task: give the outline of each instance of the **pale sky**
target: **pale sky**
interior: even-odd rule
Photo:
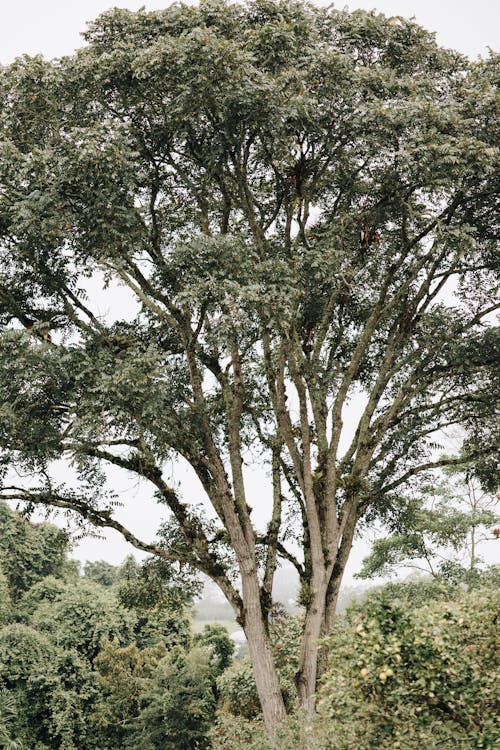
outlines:
[[[80,35],[87,22],[114,5],[135,11],[144,5],[147,10],[155,10],[167,7],[169,2],[154,0],[124,0],[113,3],[109,0],[0,0],[0,64],[8,64],[16,57],[25,53],[30,55],[41,54],[48,59],[69,54],[84,43]],[[397,0],[367,0],[367,2],[337,2],[334,7],[371,10],[375,8],[389,16],[413,17],[426,28],[437,33],[437,40],[441,45],[455,49],[474,58],[488,55],[488,47],[499,50],[500,4],[497,0]],[[161,509],[145,501],[150,494],[144,485],[130,484],[130,478],[116,471],[110,473],[111,482],[126,502],[126,506],[120,514],[122,520],[128,524],[133,532],[147,540],[153,537],[161,516]],[[75,548],[74,555],[80,559],[105,559],[115,564],[133,550],[116,532],[105,534],[106,540],[85,539]],[[345,583],[352,584],[352,575],[360,566],[361,559],[368,552],[368,541],[360,541],[356,544],[346,575]],[[249,479],[253,494],[260,498],[267,494],[266,477],[253,472]],[[177,478],[182,480],[183,488],[197,500],[201,499],[187,472],[173,466]],[[317,2],[319,6],[328,2]]]
[[[80,34],[85,28],[87,22],[114,5],[118,7],[137,10],[144,5],[148,11],[167,7],[169,3],[161,0],[124,0],[113,3],[108,0],[0,0],[0,62],[6,64],[19,55],[26,53],[31,55],[40,53],[49,58],[70,54],[82,44]],[[429,30],[437,32],[437,40],[441,45],[454,48],[475,58],[478,54],[486,55],[488,47],[499,50],[500,2],[496,0],[397,0],[368,0],[364,2],[338,2],[333,5],[338,8],[347,7],[352,10],[359,8],[370,10],[375,8],[389,16],[397,15],[412,17]],[[328,5],[326,1],[317,5]]]

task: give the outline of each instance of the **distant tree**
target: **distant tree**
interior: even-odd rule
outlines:
[[[199,588],[196,582],[193,586],[188,579],[184,579],[185,587],[181,575],[175,576],[175,583],[172,582],[171,570],[165,569],[165,561],[152,559],[140,564],[130,555],[119,568],[117,574],[117,593],[120,603],[134,613],[134,642],[141,648],[152,646],[161,640],[168,648],[179,645],[188,650],[192,640],[192,614],[191,610],[192,596]]]
[[[403,517],[394,521],[390,536],[375,540],[370,555],[364,559],[359,578],[367,578],[388,575],[402,568],[415,569],[439,577],[455,578],[475,575],[483,562],[478,545],[488,540],[496,541],[494,526],[499,522],[497,507],[498,498],[482,491],[478,481],[473,477],[458,477],[453,471],[442,482],[424,488],[410,503],[404,505]]]
[[[47,544],[47,531],[58,532],[57,528],[32,523],[3,507],[9,550],[17,565],[10,569],[16,597],[11,597],[8,580],[0,568],[0,750],[115,750],[126,747],[145,727],[144,711],[159,723],[158,692],[166,662],[174,664],[172,678],[184,697],[178,699],[171,696],[164,709],[165,721],[177,721],[184,705],[186,713],[185,729],[189,750],[206,746],[209,722],[213,721],[217,696],[216,680],[230,664],[234,645],[224,627],[209,624],[199,635],[193,636],[188,592],[182,592],[178,584],[168,589],[166,576],[159,576],[156,561],[139,564],[130,557],[120,566],[98,563],[86,567],[86,576],[77,576],[65,553],[54,558],[53,544]],[[19,574],[32,558],[37,563],[29,589],[21,590],[30,578]],[[179,727],[169,725],[161,728],[162,736],[175,737]],[[133,747],[143,750],[143,744],[134,740]]]
[[[234,644],[229,635],[226,628],[217,623],[211,623],[204,626],[203,630],[194,636],[194,645],[198,645],[204,648],[209,655],[209,659],[212,673],[216,677],[223,673],[231,664],[235,648]]]
[[[119,577],[119,568],[105,561],[101,560],[99,561],[87,561],[84,566],[84,576],[89,579],[104,586],[113,586],[117,581]]]
[[[58,692],[61,698],[61,681],[58,676],[58,668],[61,654],[47,636],[38,632],[28,625],[13,623],[0,629],[0,688],[3,694],[10,696],[10,703],[16,706],[16,714],[11,716],[12,733],[14,737],[27,747],[39,747],[44,750],[52,745],[59,748],[61,737],[56,716],[63,714],[61,702],[56,712],[53,700]],[[71,736],[78,721],[78,711],[77,702],[73,702],[72,709],[73,714],[69,723],[67,713],[64,733],[67,738]],[[65,694],[70,701],[76,697],[67,683]],[[80,688],[83,681],[80,673]]]
[[[218,624],[206,625],[202,632],[192,636],[191,625],[184,612],[170,612],[168,617],[152,610],[147,621],[139,614],[134,633],[134,643],[122,648],[115,642],[108,643],[100,651],[94,662],[102,692],[91,721],[103,732],[111,745],[139,748],[146,750],[160,749],[165,750],[201,750],[208,745],[208,730],[214,720],[218,694],[216,680],[231,664],[234,646],[226,629]]]
[[[16,619],[22,622],[31,622],[32,615],[44,601],[47,605],[59,599],[67,589],[66,582],[62,579],[51,576],[47,576],[34,584],[16,603],[12,610],[12,613]]]
[[[12,511],[4,502],[0,502],[0,553],[2,570],[7,582],[11,596],[16,600],[34,584],[48,575],[63,576],[66,570],[66,559],[69,541],[67,535],[55,526],[47,523],[33,525],[19,514]]]
[[[246,635],[266,726],[271,731],[286,713],[269,636],[273,578],[279,559],[288,559],[298,571],[305,616],[296,681],[300,705],[313,712],[318,670],[318,637],[332,627],[339,587],[357,527],[397,510],[401,488],[443,464],[476,466],[484,481],[492,481],[499,426],[492,407],[498,388],[498,331],[490,324],[498,305],[495,194],[498,171],[496,57],[474,63],[436,45],[434,37],[412,22],[369,13],[320,9],[303,3],[256,0],[244,6],[212,0],[151,13],[111,10],[89,26],[85,49],[54,63],[24,57],[1,71],[0,84],[0,361],[0,437],[4,497],[76,511],[86,522],[119,530],[130,543],[157,557],[169,582],[200,570],[221,587]],[[154,542],[142,540],[114,516],[115,499],[106,492],[103,467],[110,464],[147,481],[170,514]],[[246,467],[254,460],[268,467],[269,526],[259,530],[252,519],[253,494]],[[189,464],[212,509],[209,515],[167,480],[174,458]],[[434,459],[431,447],[437,430],[460,422],[467,435],[463,453],[455,458]],[[124,285],[132,301],[126,315],[108,294],[109,316],[103,316],[88,289],[88,280]],[[57,459],[70,460],[80,476],[76,486],[57,485],[51,465]],[[21,468],[27,481],[9,478],[11,467]]]
[[[106,640],[114,640],[124,645],[132,642],[133,624],[133,617],[118,605],[118,600],[96,584],[82,582],[77,585],[69,584],[51,600],[43,599],[39,604],[31,616],[31,623],[38,631],[50,634],[53,641],[63,648],[73,648],[91,663]]]

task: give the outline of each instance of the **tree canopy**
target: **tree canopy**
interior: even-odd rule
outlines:
[[[498,57],[474,63],[437,45],[432,35],[413,22],[370,13],[318,9],[304,3],[261,0],[242,5],[211,1],[194,6],[176,5],[159,12],[109,10],[89,26],[85,46],[73,56],[51,62],[25,56],[0,72],[0,394],[0,447],[4,470],[3,497],[75,510],[88,522],[118,529],[129,542],[159,558],[168,581],[202,570],[220,586],[246,633],[267,726],[273,727],[285,713],[268,635],[273,575],[280,558],[291,561],[299,573],[306,616],[296,680],[300,704],[313,710],[319,636],[331,627],[337,594],[357,526],[400,513],[410,486],[424,473],[443,465],[474,465],[484,481],[493,484],[499,425],[492,405],[498,389],[498,331],[491,318],[498,307],[495,200],[497,97],[494,86]],[[108,463],[149,481],[168,514],[155,542],[141,540],[117,520],[102,472]],[[254,461],[269,467],[269,525],[259,530],[252,521],[253,494],[245,468]],[[212,509],[205,513],[165,477],[170,459],[188,462]],[[103,316],[90,291],[99,283],[124,285],[130,295],[130,310],[112,309]],[[432,450],[439,430],[459,423],[467,435],[461,455],[438,460]],[[71,462],[79,477],[75,484],[56,482],[51,466],[60,457]],[[13,466],[31,474],[25,483],[11,480]]]

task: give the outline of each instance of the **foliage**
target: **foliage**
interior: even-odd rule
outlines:
[[[164,644],[160,642],[149,648],[140,649],[134,644],[122,648],[115,642],[107,642],[94,660],[94,667],[98,675],[99,697],[93,713],[89,718],[90,723],[105,736],[110,748],[121,747],[129,735],[139,714],[144,694],[151,689],[153,676],[159,663],[168,654]]]
[[[212,674],[217,677],[223,673],[231,664],[235,647],[225,627],[217,623],[213,623],[204,625],[203,630],[194,637],[194,644],[203,647],[210,655],[210,662]]]
[[[105,561],[101,560],[99,561],[86,561],[84,568],[84,576],[94,582],[104,586],[110,587],[116,584],[120,576],[120,569]]]
[[[464,477],[458,481],[453,473],[448,473],[448,478],[430,487],[424,487],[404,509],[403,516],[393,522],[390,536],[375,540],[370,554],[363,562],[359,578],[369,578],[388,575],[400,568],[414,568],[423,570],[438,578],[443,577],[453,580],[464,579],[472,580],[481,566],[480,545],[487,540],[494,540],[493,528],[499,519],[496,507],[499,499],[481,491],[478,481],[471,477]]]
[[[126,644],[132,640],[133,620],[118,604],[117,600],[94,584],[82,582],[76,586],[70,584],[52,601],[43,600],[32,615],[31,622],[38,631],[49,633],[55,643],[63,648],[74,648],[91,663],[107,640],[115,640],[119,643]]]
[[[28,747],[55,748],[59,750],[96,749],[85,717],[95,695],[95,685],[88,665],[79,658],[76,652],[63,652],[44,635],[21,623],[4,627],[0,632],[0,686],[10,695],[17,705],[17,719],[13,727],[15,738]]]
[[[331,657],[319,694],[319,715],[314,719],[297,710],[293,681],[299,658],[298,649],[303,625],[302,616],[287,616],[275,610],[269,635],[289,716],[272,737],[266,733],[250,663],[231,664],[233,645],[225,629],[213,623],[192,636],[181,612],[176,627],[174,611],[124,609],[117,596],[124,567],[136,569],[129,559],[123,567],[105,572],[114,582],[100,584],[88,577],[63,579],[51,575],[38,579],[17,601],[10,600],[7,620],[0,628],[0,746],[8,750],[112,750],[127,748],[138,750],[257,750],[368,750],[375,748],[414,750],[451,746],[464,750],[494,750],[498,741],[496,712],[498,573],[478,571],[470,587],[441,578],[386,584],[355,603],[338,620],[324,644]],[[33,527],[33,540],[44,533],[43,527]],[[24,536],[19,536],[20,550],[24,549]]]
[[[0,627],[7,623],[11,617],[12,609],[12,604],[7,579],[3,572],[1,562],[1,556],[0,558]]]
[[[0,746],[4,750],[22,750],[22,745],[12,737],[12,732],[17,721],[18,716],[17,707],[14,696],[8,690],[0,689]]]
[[[145,748],[183,747],[190,750],[207,746],[207,729],[213,720],[217,694],[215,680],[230,664],[234,646],[224,628],[213,624],[193,638],[188,609],[167,610],[163,599],[152,609],[147,606],[151,599],[132,597],[135,607],[125,609],[119,598],[122,581],[141,581],[140,565],[129,559],[121,566],[96,565],[88,567],[85,577],[42,575],[42,571],[68,572],[65,556],[52,568],[52,547],[43,545],[46,539],[45,526],[35,526],[11,514],[16,523],[22,523],[23,533],[10,538],[14,557],[19,552],[18,570],[22,569],[27,537],[37,550],[38,576],[32,575],[33,584],[14,601],[10,599],[6,579],[0,626],[0,747],[13,750],[117,750],[124,747]],[[189,592],[184,592],[182,602],[189,601]],[[168,697],[165,691],[165,685],[172,686]],[[179,601],[180,592],[171,601]],[[45,548],[48,560],[42,559]]]
[[[211,732],[212,750],[309,750],[315,747],[320,747],[318,734],[314,730],[313,722],[306,714],[299,712],[290,714],[271,736],[267,733],[261,720],[249,720],[242,717],[237,717],[221,711],[218,715],[217,723]]]
[[[423,747],[494,748],[498,739],[495,715],[495,670],[498,663],[495,649],[498,596],[495,587],[487,586],[467,592],[457,589],[453,598],[443,601],[430,601],[416,608],[383,589],[350,615],[349,620],[340,619],[327,643],[333,656],[320,693],[319,710],[327,740],[325,746],[339,749],[402,748],[410,750]]]
[[[234,714],[224,711],[217,716],[217,724],[213,726],[210,734],[211,740],[211,747],[215,750],[243,750],[244,747],[248,750],[269,750],[269,738],[266,734],[264,726],[262,721],[257,722],[253,720],[246,718],[243,712],[239,715],[235,716]]]
[[[190,569],[184,570],[175,570],[163,560],[150,558],[139,565],[132,558],[125,561],[120,572],[120,597],[125,604],[136,609],[146,609],[154,607],[181,608],[196,594],[200,592],[201,582],[192,576]]]
[[[462,750],[494,750],[499,739],[495,708],[498,659],[496,652],[498,597],[498,573],[496,577],[485,575],[479,587],[469,590],[433,580],[383,586],[351,607],[347,614],[338,617],[333,632],[325,641],[330,653],[329,666],[319,691],[318,716],[313,719],[299,713],[289,718],[274,737],[266,736],[261,718],[249,718],[220,710],[212,734],[213,750],[370,750],[377,748],[413,750],[453,747]]]
[[[194,648],[188,654],[177,648],[158,665],[150,690],[142,696],[143,707],[135,727],[131,734],[128,747],[135,748],[140,740],[145,750],[202,750],[209,747],[207,735],[215,717],[215,696],[212,688],[213,678],[211,674],[210,655],[201,648]]]
[[[26,591],[22,597],[16,604],[15,612],[17,616],[21,621],[30,622],[34,613],[42,603],[46,603],[45,607],[50,607],[50,603],[63,597],[66,591],[71,590],[72,586],[68,586],[66,581],[52,576],[47,576],[36,583]]]
[[[244,719],[252,719],[260,715],[261,709],[253,674],[251,662],[245,661],[240,663],[237,663],[218,680],[217,685],[224,711],[234,716],[241,717]]]
[[[180,645],[188,649],[191,639],[191,630],[190,626],[191,616],[189,609],[193,595],[199,591],[199,582],[193,581],[191,576],[174,575],[174,581],[169,567],[160,560],[148,559],[140,565],[131,556],[124,561],[118,572],[117,595],[122,605],[135,613],[136,617],[134,628],[136,641],[139,646],[149,646],[162,639],[168,647]]]
[[[2,563],[2,571],[7,580],[11,597],[16,599],[36,582],[49,575],[60,577],[64,574],[66,558],[69,541],[64,532],[52,525],[44,523],[34,526],[19,514],[14,512],[4,503],[0,501],[0,552]]]

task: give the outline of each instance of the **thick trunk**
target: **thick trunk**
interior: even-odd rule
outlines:
[[[311,714],[315,713],[315,700],[317,677],[318,655],[318,640],[321,635],[322,624],[324,620],[326,593],[326,584],[322,582],[314,591],[312,603],[307,613],[301,643],[299,667],[295,677],[299,707]]]
[[[243,599],[244,605],[244,631],[247,638],[256,686],[262,709],[265,726],[268,732],[273,732],[276,728],[286,717],[286,711],[269,640],[264,621],[260,600],[259,584],[256,575],[252,572],[242,576]]]

